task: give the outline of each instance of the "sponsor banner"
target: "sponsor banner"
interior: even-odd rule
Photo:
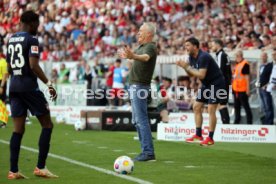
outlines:
[[[103,130],[122,131],[135,131],[136,129],[132,122],[132,116],[131,112],[127,111],[104,111],[102,114],[102,126]],[[155,133],[157,129],[157,125],[160,121],[160,114],[155,112],[148,112],[149,121],[151,129]]]
[[[68,124],[75,124],[75,122],[81,120],[81,111],[106,111],[109,109],[105,106],[49,106],[51,112],[51,116],[56,118],[57,122],[62,122]],[[101,122],[102,121],[98,118],[94,118],[92,117],[87,119],[88,121],[88,123],[92,123],[96,124]],[[114,113],[125,112],[123,107],[121,108],[117,108],[117,110],[115,111],[111,111]],[[153,118],[150,122],[155,123],[160,122]],[[127,120],[125,117],[123,120],[125,123],[123,124],[126,124]],[[130,114],[131,113],[127,111],[127,113],[128,113]]]
[[[92,111],[103,110],[106,108],[102,106],[96,106],[92,107],[86,106],[50,106],[51,116],[56,118],[58,121],[63,122],[67,124],[73,124],[77,121],[81,120],[81,111],[84,110],[90,110]]]
[[[214,136],[214,140],[218,142],[238,142],[259,143],[276,143],[276,125],[228,125],[218,124]],[[157,129],[157,140],[176,141],[185,141],[186,138],[190,137],[195,134],[195,125],[189,124],[169,123],[167,124],[163,123],[159,123]],[[202,129],[203,137],[208,136],[208,125],[203,125]]]
[[[219,140],[217,141],[226,142],[245,142],[266,143],[276,143],[276,126],[274,125],[225,125],[221,125],[216,128],[216,130],[215,134],[218,134],[214,137]]]
[[[189,122],[194,122],[194,113],[192,112],[185,112],[181,113],[170,113],[169,116],[169,123],[180,123],[185,124]],[[207,113],[203,113],[203,121],[204,125],[206,122],[208,125],[209,121],[209,114]],[[216,114],[217,120],[217,124],[221,124],[222,123],[221,118],[219,114],[219,113]]]

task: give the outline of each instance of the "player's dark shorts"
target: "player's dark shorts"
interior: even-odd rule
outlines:
[[[201,89],[198,90],[197,98],[196,101],[208,104],[227,104],[228,100],[228,96],[229,96],[225,86],[223,82],[222,84],[218,85],[212,85],[208,86],[202,85]]]
[[[10,92],[10,94],[9,99],[10,97],[11,113],[12,117],[17,117],[26,116],[27,114],[27,110],[28,110],[35,116],[39,116],[43,115],[48,114],[50,113],[49,108],[48,102],[46,100],[43,93],[40,91],[32,91],[28,92]]]

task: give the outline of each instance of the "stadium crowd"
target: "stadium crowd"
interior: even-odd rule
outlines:
[[[192,1],[176,0],[172,1],[158,0],[149,1],[145,0],[124,0],[106,1],[102,0],[98,1],[94,0],[89,1],[79,0],[42,0],[38,1],[32,0],[0,0],[0,42],[1,46],[5,45],[10,35],[19,28],[19,18],[24,8],[38,10],[41,22],[38,36],[41,47],[41,60],[44,61],[79,61],[82,59],[91,60],[96,56],[114,56],[118,46],[127,44],[133,47],[136,45],[136,38],[137,28],[142,22],[147,21],[156,22],[157,26],[157,30],[159,54],[179,54],[183,53],[183,42],[186,37],[194,36],[201,40],[201,45],[204,51],[210,49],[210,41],[215,38],[219,38],[223,40],[227,49],[232,50],[236,48],[244,49],[270,49],[276,46],[276,4],[274,1],[258,0],[249,0],[245,1],[244,5],[240,5],[236,0],[198,0]]]

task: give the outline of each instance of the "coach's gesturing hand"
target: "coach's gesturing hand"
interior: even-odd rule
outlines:
[[[188,62],[181,60],[180,60],[176,62],[176,66],[177,65],[185,69],[186,69],[190,66]]]
[[[126,46],[122,49],[119,49],[118,54],[120,58],[125,59],[134,59],[134,55],[133,51],[128,47],[130,46]]]
[[[131,50],[129,46],[127,46],[124,48],[124,52],[125,54],[127,59],[134,59],[134,54],[132,50]]]
[[[119,49],[117,53],[120,58],[123,59],[127,59],[126,55],[124,51],[124,49]]]

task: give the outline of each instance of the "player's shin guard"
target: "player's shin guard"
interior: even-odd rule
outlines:
[[[40,136],[39,143],[39,153],[37,167],[40,169],[44,169],[45,167],[46,161],[50,146],[51,135],[52,133],[52,128],[43,128]]]
[[[18,172],[18,161],[20,149],[21,142],[23,135],[19,133],[13,132],[10,142],[10,171],[14,173]]]
[[[229,124],[230,122],[230,118],[228,110],[228,108],[226,107],[222,109],[220,109],[220,113],[223,124]]]

